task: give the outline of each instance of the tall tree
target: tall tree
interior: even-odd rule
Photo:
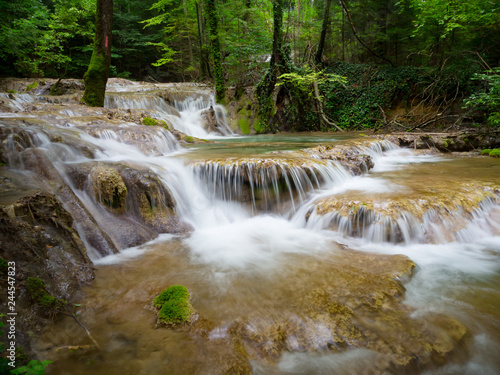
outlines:
[[[272,0],[273,8],[273,46],[269,69],[263,80],[262,94],[266,98],[270,97],[275,87],[278,76],[283,73],[286,73],[285,64],[285,60],[283,48],[283,12],[284,0]]]
[[[202,2],[198,1],[195,2],[197,19],[198,37],[199,47],[200,69],[200,73],[202,78],[211,78],[208,54],[205,45],[206,35],[205,24],[205,20],[202,7]]]
[[[317,64],[320,64],[322,60],[322,57],[325,44],[326,36],[329,24],[329,18],[330,8],[332,1],[333,0],[327,0],[325,6],[323,21],[321,34],[319,43],[316,55],[315,56],[315,60]]]
[[[212,48],[212,52],[214,63],[215,88],[216,90],[216,101],[221,103],[224,99],[225,95],[224,80],[221,57],[221,52],[219,35],[218,26],[218,13],[217,15],[215,0],[205,0],[208,17],[210,33],[210,37]]]
[[[111,60],[112,19],[113,17],[113,0],[97,0],[96,5],[96,29],[95,34],[94,47],[90,63],[87,71],[84,76],[85,86],[85,90],[82,101],[90,106],[97,107],[103,107],[104,103],[106,84],[108,79]]]

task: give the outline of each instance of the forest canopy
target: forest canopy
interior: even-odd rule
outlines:
[[[380,109],[397,97],[410,96],[415,87],[427,88],[428,100],[453,96],[468,100],[469,105],[486,93],[497,90],[490,82],[498,82],[498,67],[500,63],[500,3],[490,0],[451,1],[435,0],[247,0],[114,0],[113,43],[110,76],[153,81],[217,81],[218,92],[225,86],[241,87],[258,85],[266,77],[273,59],[276,32],[277,8],[280,14],[279,73],[307,75],[311,68],[348,79],[348,85],[339,90],[339,80],[326,81],[319,87],[326,111],[345,127],[362,122],[369,124],[374,116],[380,119],[383,114]],[[95,0],[0,0],[3,21],[0,27],[0,76],[82,78],[90,62],[95,24]],[[294,89],[290,80],[283,88],[292,96],[295,89],[298,106],[311,106],[307,97],[300,97],[301,88]],[[313,123],[313,129],[322,126],[317,114],[311,113],[308,119],[296,119],[292,121]],[[359,100],[360,88],[364,90],[365,104]],[[353,104],[339,108],[339,101]]]

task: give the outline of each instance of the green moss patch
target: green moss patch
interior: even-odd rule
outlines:
[[[490,149],[483,149],[482,151],[481,149],[481,154],[484,155],[489,155],[492,150]]]
[[[489,156],[494,157],[500,157],[500,149],[494,149],[490,151]]]
[[[6,261],[2,258],[0,256],[0,275],[6,275],[8,270],[8,265]]]
[[[172,325],[189,323],[194,312],[194,310],[189,301],[190,296],[186,287],[179,285],[174,285],[165,290],[153,300],[153,305],[159,310],[158,317],[159,322],[166,325]]]
[[[25,287],[28,292],[31,299],[42,307],[44,308],[53,309],[62,308],[67,302],[59,299],[51,295],[47,292],[45,284],[40,278],[34,277],[29,277],[25,282]]]
[[[143,125],[152,126],[161,126],[170,131],[169,126],[166,122],[167,121],[152,118],[150,117],[146,117],[142,119],[142,121]]]
[[[26,87],[26,91],[30,91],[33,90],[38,87],[38,81],[36,81],[30,84]]]

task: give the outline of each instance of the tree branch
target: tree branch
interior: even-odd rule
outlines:
[[[349,11],[348,10],[344,0],[339,0],[341,4],[341,5],[345,12],[347,16],[353,32],[355,37],[359,42],[364,47],[371,53],[375,56],[387,62],[392,66],[394,66],[394,63],[388,59],[378,54],[370,48],[362,41],[358,35]]]

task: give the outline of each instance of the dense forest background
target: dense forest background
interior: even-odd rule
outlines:
[[[257,87],[261,124],[255,129],[274,131],[284,124],[291,130],[318,130],[338,126],[343,128],[384,126],[389,122],[399,124],[435,122],[436,116],[460,116],[460,121],[479,122],[500,126],[500,3],[492,0],[447,1],[437,0],[297,0],[293,1],[271,0],[114,0],[113,45],[111,76],[150,81],[213,81],[219,74],[225,87],[235,87],[237,93],[247,86]],[[2,23],[0,27],[0,76],[82,78],[90,61],[94,34],[95,0],[0,0]],[[422,109],[409,114],[409,108],[419,104],[433,109],[432,115]],[[406,107],[406,112],[398,114],[396,106]]]

